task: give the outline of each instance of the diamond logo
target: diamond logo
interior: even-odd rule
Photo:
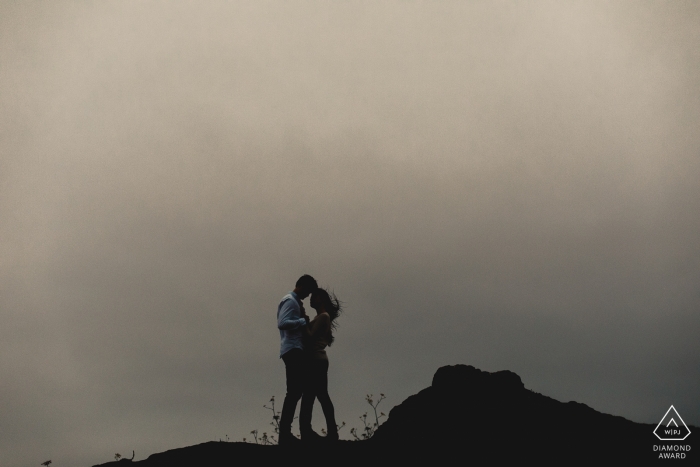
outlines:
[[[654,431],[654,433],[659,440],[672,441],[684,440],[690,433],[690,431],[672,404],[671,406],[659,423]]]

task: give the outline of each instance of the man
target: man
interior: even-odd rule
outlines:
[[[284,360],[286,375],[286,393],[280,420],[279,445],[289,445],[299,440],[291,434],[291,428],[297,404],[303,393],[305,366],[305,358],[302,347],[302,328],[308,324],[309,319],[304,310],[302,301],[318,288],[316,280],[311,275],[304,275],[298,279],[293,291],[283,297],[278,306],[277,319],[281,340],[280,358]]]

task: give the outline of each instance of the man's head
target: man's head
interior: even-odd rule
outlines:
[[[305,274],[298,279],[295,287],[294,291],[301,301],[307,297],[318,288],[317,282],[312,276]]]

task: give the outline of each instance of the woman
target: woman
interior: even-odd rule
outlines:
[[[328,375],[329,361],[325,350],[327,346],[331,346],[334,340],[333,331],[336,327],[335,321],[341,312],[341,304],[335,295],[322,288],[318,288],[311,294],[310,306],[315,309],[316,315],[304,330],[304,348],[307,359],[307,374],[300,412],[300,427],[302,440],[312,441],[322,439],[322,437],[313,431],[311,425],[312,412],[315,399],[319,399],[326,421],[327,433],[326,440],[331,441],[339,440],[333,405],[328,393]]]

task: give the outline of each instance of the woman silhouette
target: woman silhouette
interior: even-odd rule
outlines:
[[[316,315],[303,331],[304,339],[303,345],[307,361],[307,368],[306,381],[300,409],[300,428],[302,441],[314,441],[325,439],[312,430],[311,422],[314,400],[318,398],[322,408],[326,422],[327,435],[325,440],[332,441],[338,440],[338,433],[334,413],[334,407],[328,393],[328,373],[329,363],[326,351],[326,346],[331,346],[334,340],[333,332],[336,328],[336,320],[342,310],[341,304],[335,295],[322,288],[318,288],[311,294],[310,305],[316,311]]]

